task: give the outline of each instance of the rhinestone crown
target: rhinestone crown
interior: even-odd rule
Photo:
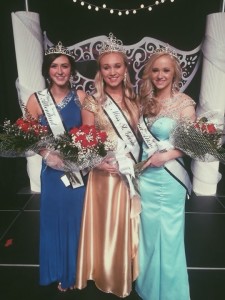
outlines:
[[[73,51],[70,50],[62,45],[61,41],[59,41],[57,45],[50,47],[45,51],[45,55],[54,54],[61,54],[66,55],[72,57],[75,61],[75,56]]]
[[[115,37],[113,34],[114,33],[109,33],[109,37],[105,40],[103,41],[100,49],[99,50],[99,54],[110,52],[119,52],[126,53],[126,51],[124,47],[123,46],[123,42]]]
[[[167,43],[165,47],[163,46],[159,48],[158,48],[152,52],[154,53],[152,54],[157,53],[162,53],[169,54],[171,56],[176,57],[174,58],[178,59],[178,56],[176,52],[174,51],[176,50],[171,49]]]

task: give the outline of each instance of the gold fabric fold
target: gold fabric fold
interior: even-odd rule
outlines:
[[[86,191],[81,230],[77,269],[76,288],[81,289],[87,285],[87,280],[94,280],[97,287],[103,291],[108,293],[112,293],[120,297],[125,297],[129,295],[132,289],[132,282],[137,278],[138,272],[138,258],[137,254],[139,223],[139,214],[140,208],[136,198],[133,203],[130,198],[129,191],[126,185],[119,175],[115,174],[111,174],[94,168],[90,173]]]
[[[137,195],[136,195],[132,197],[131,202],[131,212],[130,216],[132,220],[131,221],[132,231],[131,229],[132,235],[132,258],[135,258],[138,254],[139,233],[140,220],[141,206],[141,200],[139,196]],[[137,265],[135,269],[137,272],[135,275],[134,273],[134,278],[137,278],[138,274],[138,265]]]

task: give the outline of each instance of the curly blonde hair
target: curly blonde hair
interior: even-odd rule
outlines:
[[[140,98],[142,109],[143,114],[146,116],[153,116],[157,115],[160,109],[160,105],[158,101],[157,101],[155,97],[156,97],[154,86],[149,76],[150,73],[153,65],[155,61],[159,58],[163,56],[167,56],[170,57],[174,65],[175,77],[174,75],[173,82],[173,92],[171,89],[171,94],[172,94],[179,91],[179,84],[182,77],[182,69],[179,60],[175,57],[170,54],[163,52],[156,52],[151,55],[144,68],[142,79],[142,83],[140,87]]]

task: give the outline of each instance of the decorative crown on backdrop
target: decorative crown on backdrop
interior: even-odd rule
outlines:
[[[45,51],[45,55],[54,54],[59,54],[66,55],[72,57],[75,61],[75,55],[73,51],[71,50],[70,50],[64,46],[63,45],[61,41],[59,41],[58,44],[49,48]]]
[[[123,46],[123,42],[115,37],[113,34],[114,33],[109,33],[109,37],[107,39],[103,41],[100,49],[99,50],[99,54],[101,54],[109,52],[121,52],[126,54],[126,50]]]
[[[161,53],[168,54],[173,57],[177,59],[179,59],[177,54],[176,51],[170,48],[169,44],[166,44],[166,46],[161,46],[163,47],[157,48],[157,49],[153,51],[153,54],[157,53]]]

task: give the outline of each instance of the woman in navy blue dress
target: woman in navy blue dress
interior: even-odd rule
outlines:
[[[60,169],[63,162],[57,154],[44,149],[40,153],[43,157],[41,176],[40,217],[40,285],[48,285],[54,282],[58,282],[58,290],[65,291],[73,286],[76,278],[76,262],[82,212],[85,189],[84,185],[74,188],[70,185],[67,187],[62,179],[65,174]],[[42,91],[32,94],[28,100],[27,105],[28,112],[35,118],[39,119],[41,123],[48,125],[53,134],[59,132],[67,131],[73,127],[77,127],[81,125],[81,116],[80,105],[86,95],[83,91],[72,88],[69,80],[75,71],[75,58],[73,53],[66,48],[59,42],[56,46],[50,48],[45,53],[42,69],[42,73],[48,83],[48,88]]]

